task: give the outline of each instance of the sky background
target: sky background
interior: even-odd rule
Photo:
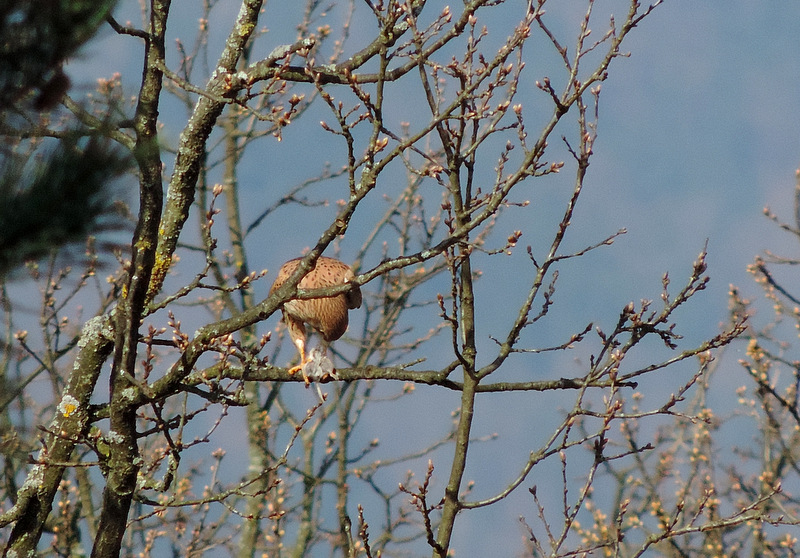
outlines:
[[[569,329],[599,319],[610,325],[627,301],[658,297],[662,273],[669,270],[675,293],[689,275],[692,262],[708,240],[710,286],[681,317],[680,333],[695,341],[713,336],[727,317],[728,285],[737,284],[746,295],[758,299],[759,290],[745,270],[756,254],[768,249],[790,256],[797,254],[797,245],[763,216],[762,209],[768,205],[787,221],[792,218],[795,171],[800,163],[800,2],[768,0],[756,3],[742,0],[668,0],[630,34],[623,47],[632,56],[616,59],[602,88],[598,137],[584,192],[566,246],[580,249],[624,227],[629,231],[612,246],[592,254],[563,272],[557,308]],[[493,408],[476,422],[476,436],[500,431],[504,446],[475,445],[472,477],[480,479],[491,470],[501,484],[476,487],[477,496],[489,495],[511,479],[530,448],[531,430],[545,430],[550,418],[535,407],[521,414],[518,406],[528,404],[511,395],[510,403],[489,396],[479,403]],[[245,220],[255,217],[273,194],[263,184],[278,177],[288,184],[316,173],[329,154],[314,145],[313,158],[301,147],[305,138],[290,127],[282,144],[264,139],[270,169],[258,157],[241,173],[244,187],[265,200],[245,208]],[[495,511],[463,513],[457,524],[454,546],[459,556],[497,555],[498,544],[506,544],[509,553],[520,548],[519,515],[535,516],[534,506],[522,496]],[[77,87],[91,88],[94,80],[122,70],[125,90],[134,94],[140,74],[140,49],[133,39],[122,40],[105,30],[68,69]],[[415,409],[427,409],[421,421],[408,420],[401,436],[389,442],[391,454],[448,425],[448,414],[458,403],[453,396],[435,410],[436,391],[418,394]],[[520,245],[535,243],[537,226],[560,216],[547,204],[547,194],[571,185],[572,173],[566,172],[534,193],[541,205],[532,209]],[[315,242],[319,231],[309,228],[295,240],[256,250],[252,269],[273,268]],[[585,9],[583,1],[550,0],[553,25],[575,30]],[[485,321],[483,340],[507,323],[502,299],[486,297],[478,311]],[[541,361],[537,374],[558,376],[585,356],[579,352]],[[165,141],[175,140],[182,124],[183,108],[166,104],[162,108]],[[484,284],[504,294],[518,287],[516,276],[485,269]],[[186,0],[174,3],[173,19],[189,26],[196,24],[195,3]],[[719,400],[724,401],[744,381],[732,361],[729,376],[720,380]],[[255,246],[297,222],[297,215],[286,214],[283,220],[250,240]],[[275,29],[267,42],[273,46],[290,41],[294,30],[267,24]],[[222,2],[215,12],[219,23],[236,15],[237,2]],[[504,40],[503,21],[495,21],[489,39]],[[386,413],[385,421],[406,420],[408,408]],[[529,84],[547,74],[547,61],[542,69],[525,74]],[[231,420],[227,443],[236,448],[237,424]],[[216,37],[208,47],[212,61],[217,55],[220,38]],[[597,0],[598,14],[620,4]],[[135,8],[121,4],[119,11],[136,21]],[[258,300],[266,296],[270,280],[256,287]],[[769,308],[763,304],[756,321],[769,320]],[[350,41],[353,50],[363,46],[356,31]],[[279,21],[281,5],[270,7],[274,21]],[[498,447],[509,448],[515,448],[498,461]],[[594,22],[598,34],[604,32],[606,19]],[[542,93],[532,87],[520,101]],[[263,326],[265,331],[275,326],[275,318]],[[524,249],[513,256],[524,261]],[[220,32],[227,32],[227,23],[218,25]],[[616,9],[620,21],[625,9]],[[501,227],[499,237],[509,234]]]

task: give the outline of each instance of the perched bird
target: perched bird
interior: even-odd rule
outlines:
[[[301,360],[299,365],[290,368],[291,375],[300,369],[307,386],[310,380],[305,371],[306,365],[314,360],[306,355],[306,323],[320,334],[323,340],[323,355],[329,343],[340,338],[348,328],[348,310],[359,308],[363,302],[360,288],[356,286],[349,291],[330,297],[286,301],[282,307],[283,318],[292,339],[299,352]],[[349,266],[336,259],[325,257],[319,257],[315,265],[298,284],[299,289],[309,290],[348,284],[355,276]],[[270,295],[281,286],[295,271],[302,258],[295,258],[283,264],[270,290]]]

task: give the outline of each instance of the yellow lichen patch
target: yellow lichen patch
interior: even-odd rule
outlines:
[[[151,276],[151,279],[148,291],[148,300],[152,300],[155,295],[161,288],[171,265],[172,259],[163,257],[162,255],[157,253]]]
[[[70,395],[64,395],[58,407],[58,411],[66,418],[68,418],[78,410],[79,406],[79,402],[75,398]]]

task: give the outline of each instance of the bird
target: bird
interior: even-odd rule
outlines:
[[[315,362],[319,364],[320,354],[324,355],[329,344],[342,336],[348,327],[348,310],[360,308],[362,301],[362,294],[359,287],[355,286],[350,290],[331,297],[289,300],[282,303],[282,315],[290,336],[300,355],[300,364],[289,369],[290,375],[300,370],[307,387],[311,380],[304,370],[307,364]],[[336,286],[346,284],[353,280],[354,274],[350,266],[337,259],[321,256],[316,261],[315,266],[298,282],[298,288],[308,290]],[[295,258],[282,265],[270,290],[270,295],[281,287],[288,278],[292,275],[303,258]],[[312,352],[311,357],[307,359],[306,348],[306,324],[318,332],[323,340],[322,351]],[[323,365],[310,368],[325,369]]]

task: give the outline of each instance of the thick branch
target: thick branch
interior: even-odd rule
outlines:
[[[235,71],[236,65],[256,25],[263,0],[247,0],[243,2],[234,27],[227,40],[225,48],[218,62],[216,71],[206,86],[209,95],[200,97],[190,118],[181,135],[174,170],[169,185],[165,210],[160,232],[154,271],[148,295],[150,300],[160,291],[172,260],[180,234],[189,215],[189,211],[194,199],[197,180],[206,149],[205,145],[213,127],[225,106],[224,102],[214,98],[235,96],[235,90],[231,89],[230,75]]]
[[[148,288],[155,261],[155,251],[158,240],[163,197],[161,178],[162,165],[158,143],[158,112],[163,76],[157,61],[164,61],[166,26],[171,0],[154,0],[151,5],[149,40],[146,47],[143,76],[134,123],[137,138],[134,153],[139,166],[140,180],[139,216],[132,244],[131,268],[128,277],[127,288],[115,311],[116,332],[114,362],[110,379],[110,426],[109,439],[110,451],[108,480],[103,493],[103,500],[92,558],[119,556],[123,536],[127,527],[127,517],[136,484],[138,469],[138,449],[136,433],[136,407],[131,404],[131,395],[137,391],[135,375],[139,329],[147,300]]]
[[[41,451],[38,457],[39,461],[63,463],[70,461],[77,441],[85,432],[89,423],[89,403],[103,364],[111,351],[111,321],[106,317],[97,317],[88,321],[82,331],[79,351],[72,368],[69,384],[58,407],[58,412],[48,427],[47,431],[61,433],[59,437],[47,436],[46,448]],[[36,465],[30,472],[18,495],[16,504],[0,517],[0,526],[16,521],[3,555],[35,556],[44,526],[50,513],[55,495],[61,483],[65,468],[61,466]]]

